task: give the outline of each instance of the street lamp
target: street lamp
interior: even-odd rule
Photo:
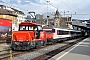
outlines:
[[[51,1],[47,0],[46,0],[47,4],[47,26],[48,24],[48,17],[49,19],[48,12],[48,3]]]

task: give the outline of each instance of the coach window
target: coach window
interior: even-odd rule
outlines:
[[[73,34],[75,33],[71,31],[71,34]]]
[[[63,35],[63,31],[59,30],[57,35]]]
[[[68,31],[63,31],[63,35],[69,34],[68,33]]]

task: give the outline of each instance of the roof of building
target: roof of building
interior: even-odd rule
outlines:
[[[16,16],[18,15],[14,14],[14,12],[4,9],[0,9],[0,14],[10,15],[12,16]]]
[[[59,11],[57,9],[55,15],[60,15]]]
[[[18,10],[14,8],[10,8],[13,9],[16,13],[17,11],[20,15],[21,14],[25,15],[23,12]]]

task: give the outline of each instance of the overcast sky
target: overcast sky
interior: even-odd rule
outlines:
[[[54,12],[58,9],[62,16],[64,13],[63,14],[64,10],[66,13],[64,14],[72,14],[70,13],[75,14],[76,11],[76,15],[72,15],[73,18],[80,19],[89,19],[90,17],[90,0],[49,0],[50,2],[49,3],[51,4],[48,4],[49,9],[48,7],[48,12]],[[42,14],[47,12],[47,4],[46,0],[0,0],[0,4],[8,5],[8,6],[12,7],[17,8],[25,13],[27,13],[29,11],[35,11],[37,15],[38,14]],[[81,15],[82,14],[87,14],[85,15]],[[80,15],[78,15],[79,13]],[[67,12],[68,11],[70,12]]]

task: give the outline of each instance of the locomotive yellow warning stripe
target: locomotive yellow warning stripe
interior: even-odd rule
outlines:
[[[34,40],[34,45],[36,41],[36,31],[35,33]]]
[[[29,39],[31,40],[32,39],[28,31]]]
[[[46,35],[46,44],[47,42],[47,33]]]
[[[13,35],[13,31],[12,34],[11,43],[12,45]]]

